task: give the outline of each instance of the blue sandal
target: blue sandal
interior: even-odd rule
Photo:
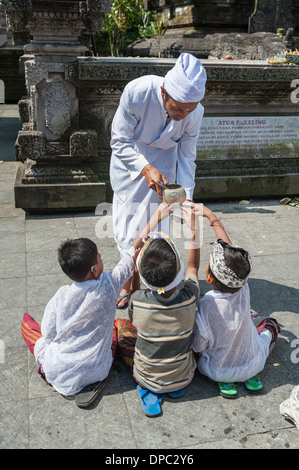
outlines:
[[[160,415],[162,411],[160,405],[160,403],[164,396],[164,394],[158,394],[142,388],[140,385],[137,385],[137,391],[139,398],[141,402],[142,408],[146,416],[151,417],[155,417]]]
[[[184,389],[181,389],[176,391],[170,392],[167,393],[169,397],[174,398],[181,398],[184,394]]]
[[[126,309],[128,306],[128,302],[126,302],[123,306],[119,306],[117,303],[116,307],[118,309]],[[127,293],[123,295],[118,297],[119,301],[120,302],[123,298],[131,296],[129,295],[131,294]]]

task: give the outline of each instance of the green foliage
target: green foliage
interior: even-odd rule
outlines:
[[[138,38],[150,37],[153,33],[152,26],[153,21],[155,18],[156,12],[152,11],[146,11],[142,10],[141,15],[141,25],[138,25],[139,36]]]
[[[158,44],[158,50],[159,58],[161,54],[160,50],[160,46],[161,40],[165,33],[168,27],[168,26],[165,22],[163,17],[159,18],[157,17],[151,22],[152,36],[154,37]]]
[[[154,36],[158,37],[158,38],[162,37],[165,33],[168,27],[168,25],[166,25],[164,20],[163,17],[161,18],[156,17],[151,23],[152,29]]]
[[[153,35],[152,24],[155,19],[156,13],[143,10],[143,0],[111,0],[111,12],[104,16],[103,31],[95,33],[95,43],[98,54],[104,56],[108,55],[117,56],[124,55],[129,44],[138,39]]]

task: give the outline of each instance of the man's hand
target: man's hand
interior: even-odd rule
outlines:
[[[150,164],[149,164],[145,166],[141,172],[145,178],[148,186],[151,189],[157,192],[160,201],[162,201],[162,188],[155,184],[154,182],[161,183],[164,185],[168,184],[168,181],[164,175],[158,170]]]

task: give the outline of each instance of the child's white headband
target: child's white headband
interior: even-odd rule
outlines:
[[[166,292],[172,289],[178,285],[182,281],[184,274],[185,269],[183,261],[176,247],[174,242],[166,235],[161,232],[151,232],[148,234],[150,238],[149,238],[144,245],[138,256],[136,264],[141,280],[146,287],[153,291],[155,291],[161,294]],[[142,257],[148,246],[151,241],[156,239],[163,239],[169,244],[176,256],[177,262],[177,273],[174,279],[169,285],[162,287],[153,286],[146,282],[146,281],[142,276],[140,272],[140,266]]]

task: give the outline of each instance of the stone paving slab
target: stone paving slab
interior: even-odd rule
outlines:
[[[255,396],[248,394],[241,383],[237,400],[228,400],[219,396],[217,384],[197,373],[181,400],[166,398],[163,403],[163,415],[154,419],[147,418],[141,410],[134,381],[127,367],[121,361],[115,361],[102,394],[89,409],[80,409],[71,401],[64,399],[38,376],[33,356],[29,352],[21,336],[20,327],[23,314],[26,311],[40,321],[47,302],[60,286],[71,281],[61,272],[57,259],[57,247],[64,238],[85,236],[95,240],[102,255],[106,271],[112,268],[120,258],[113,239],[99,239],[94,231],[100,216],[89,213],[32,216],[14,208],[13,191],[14,179],[18,164],[12,161],[0,164],[0,195],[4,192],[7,197],[0,199],[0,293],[0,313],[2,320],[0,330],[0,442],[0,449],[106,449],[122,451],[148,449],[153,451],[162,450],[188,452],[199,449],[299,449],[299,432],[292,422],[284,419],[279,412],[279,404],[289,397],[293,387],[299,383],[299,355],[291,343],[299,337],[299,287],[298,246],[299,210],[288,206],[282,207],[278,200],[259,200],[242,207],[237,201],[207,203],[224,223],[233,242],[241,244],[249,250],[253,259],[253,270],[249,281],[252,297],[252,311],[273,316],[280,322],[282,329],[278,342],[261,375],[264,385],[264,393]],[[204,270],[214,238],[209,226],[205,223],[199,278],[202,296],[208,289],[204,276]],[[185,260],[187,255],[182,238],[175,240]],[[128,312],[119,310],[115,313],[125,319]],[[290,359],[292,353],[297,362]]]

